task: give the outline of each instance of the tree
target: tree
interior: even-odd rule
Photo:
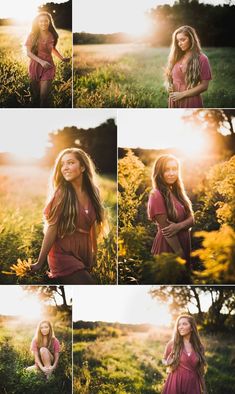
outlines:
[[[74,147],[80,148],[90,155],[98,170],[104,173],[114,173],[116,176],[117,168],[116,160],[117,152],[117,127],[113,118],[111,118],[94,128],[84,129],[80,129],[75,126],[65,127],[49,134],[49,143],[50,145],[43,160],[44,164],[52,166],[58,154],[64,149]]]
[[[23,286],[23,289],[27,291],[32,292],[38,295],[39,298],[43,301],[53,300],[54,303],[57,308],[59,308],[59,306],[56,300],[56,295],[60,296],[61,300],[62,307],[64,310],[68,309],[69,310],[70,308],[67,302],[65,290],[64,286],[60,285],[53,286],[51,285],[44,285],[40,286]]]
[[[227,225],[223,225],[218,231],[207,232],[203,231],[195,233],[195,236],[203,238],[202,247],[192,253],[192,255],[198,257],[203,264],[203,271],[194,272],[196,278],[200,280],[201,283],[235,283],[235,233],[233,229]]]
[[[229,330],[234,328],[230,324],[230,319],[234,316],[235,310],[235,294],[233,286],[194,286],[190,285],[186,286],[170,286],[164,285],[151,289],[150,293],[152,297],[162,302],[168,303],[173,316],[175,317],[185,312],[190,313],[191,308],[192,306],[196,307],[197,312],[196,316],[198,323],[202,324],[204,328],[210,331],[222,331],[225,329]],[[208,296],[210,301],[210,305],[206,311],[203,310],[204,301],[206,297],[208,303]]]

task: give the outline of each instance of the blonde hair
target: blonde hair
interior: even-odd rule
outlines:
[[[164,154],[166,155],[162,155],[155,161],[152,172],[152,183],[153,189],[158,189],[162,195],[164,200],[167,212],[168,219],[174,222],[177,222],[177,212],[173,203],[171,195],[171,191],[169,187],[166,183],[164,179],[164,172],[167,164],[170,160],[174,160],[177,164],[178,170],[178,176],[176,182],[172,186],[172,192],[184,207],[187,216],[193,215],[192,205],[185,191],[183,183],[181,177],[180,165],[178,161],[175,156],[168,154]]]
[[[95,167],[90,157],[82,149],[76,148],[66,148],[58,156],[55,163],[53,175],[53,185],[54,193],[60,191],[58,201],[51,209],[46,219],[48,223],[54,220],[60,211],[58,223],[58,236],[62,238],[67,234],[71,234],[75,232],[77,225],[77,219],[78,215],[77,208],[77,200],[76,193],[71,183],[65,180],[61,171],[62,163],[62,159],[65,154],[72,153],[84,168],[83,175],[83,186],[89,197],[96,213],[96,220],[99,225],[102,224],[104,217],[104,209],[102,205],[98,187],[95,183]]]
[[[170,367],[173,372],[178,366],[180,361],[180,356],[184,346],[183,339],[179,332],[178,327],[180,319],[184,318],[187,319],[190,324],[191,328],[190,342],[194,350],[198,357],[199,362],[198,363],[198,371],[201,376],[203,376],[205,372],[206,364],[203,345],[202,345],[197,327],[194,317],[188,314],[181,314],[177,319],[175,324],[172,342],[172,350],[169,357],[171,360]]]
[[[45,345],[43,342],[43,337],[44,337],[41,332],[41,325],[43,324],[47,324],[49,327],[49,333],[47,336],[47,343],[46,347],[52,352],[53,352],[53,347],[52,345],[55,338],[54,331],[51,322],[47,320],[44,320],[40,321],[37,327],[34,339],[36,340],[38,348],[45,347]]]
[[[191,55],[187,64],[186,73],[185,77],[186,81],[187,89],[197,86],[200,81],[200,67],[199,58],[201,51],[201,47],[200,43],[199,38],[194,28],[186,25],[187,26],[182,26],[175,30],[172,36],[172,42],[169,56],[168,57],[168,61],[165,72],[166,80],[167,84],[172,84],[172,70],[174,66],[182,57],[184,53],[178,45],[177,38],[178,33],[182,33],[188,37],[190,41],[190,46],[189,50],[191,51]]]
[[[36,54],[37,56],[38,50],[38,43],[40,32],[40,30],[38,24],[39,19],[41,16],[45,16],[47,17],[49,21],[49,25],[48,29],[51,34],[53,35],[54,41],[54,46],[55,48],[59,37],[55,27],[53,19],[50,13],[46,12],[47,11],[42,11],[37,15],[33,21],[32,26],[31,32],[32,40],[32,53]]]

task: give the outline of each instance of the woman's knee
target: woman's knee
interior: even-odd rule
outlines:
[[[49,351],[46,347],[41,347],[39,351],[40,355],[42,356],[49,355],[50,352]]]

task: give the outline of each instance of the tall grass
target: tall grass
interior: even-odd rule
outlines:
[[[125,394],[160,394],[166,377],[166,370],[161,361],[165,345],[169,341],[171,333],[168,329],[161,329],[153,328],[145,331],[127,330],[125,326],[111,329],[110,324],[107,328],[103,322],[101,328],[98,322],[96,328],[82,329],[74,329],[74,394],[106,394],[110,393]],[[218,335],[201,337],[205,346],[208,365],[208,370],[206,376],[206,382],[208,390],[208,394],[220,394],[224,392],[235,393],[235,379],[233,375],[234,352],[235,348],[233,339],[226,338]]]
[[[26,371],[26,368],[34,364],[34,359],[30,349],[30,344],[35,332],[35,322],[27,322],[22,319],[16,318],[9,318],[5,317],[0,323],[0,392],[6,394],[39,394],[46,392],[53,394],[61,393],[62,394],[70,394],[72,391],[72,335],[70,323],[62,323],[58,324],[59,316],[57,316],[58,319],[55,328],[56,335],[61,344],[61,351],[58,366],[48,382],[43,374]]]
[[[5,108],[27,108],[32,106],[29,81],[28,70],[29,59],[26,55],[26,51],[24,45],[27,35],[30,31],[30,27],[5,26],[0,26],[0,55],[1,59],[0,68],[0,107]],[[72,80],[71,63],[64,63],[55,58],[54,59],[56,66],[56,76],[53,82],[51,95],[52,99],[52,107],[59,108],[70,108],[72,105]],[[66,57],[71,57],[72,47],[72,36],[71,32],[64,30],[58,30],[59,35],[58,50]]]
[[[142,45],[130,44],[116,44],[112,45],[78,45],[74,46],[74,107],[120,107],[163,108],[167,107],[167,94],[164,87],[163,75],[169,51],[169,48],[153,48]],[[204,100],[204,106],[208,108],[221,108],[232,107],[235,99],[235,92],[233,88],[235,82],[234,67],[235,48],[208,48],[204,50],[208,56],[211,64],[213,75],[213,79],[210,84],[209,89],[203,96]]]
[[[48,186],[49,170],[44,168],[36,167],[21,167],[1,166],[0,187],[0,202],[1,206],[0,217],[0,271],[10,271],[10,266],[16,263],[18,258],[23,259],[32,258],[35,263],[39,254],[43,237],[43,210],[47,196]],[[110,233],[99,243],[97,263],[94,269],[94,276],[98,284],[116,283],[116,181],[110,177],[100,176],[99,181],[101,192],[109,219],[110,227]],[[20,278],[13,275],[6,275],[0,272],[0,283],[4,284],[27,283],[25,284],[48,283],[48,279],[46,272],[48,268],[46,266],[41,273],[31,276]]]

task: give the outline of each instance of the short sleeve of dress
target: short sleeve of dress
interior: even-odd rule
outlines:
[[[54,352],[55,353],[59,353],[60,351],[60,343],[58,339],[56,338],[54,338],[53,348]]]
[[[34,338],[31,343],[30,349],[33,353],[34,352],[38,351],[38,348],[37,343],[35,338]]]
[[[30,47],[31,49],[33,41],[32,37],[32,33],[31,35],[30,33],[26,40],[25,45],[26,47]]]
[[[162,194],[157,190],[152,190],[154,191],[151,191],[148,202],[148,215],[151,220],[153,220],[155,216],[161,214],[167,214],[165,204]]]
[[[199,58],[200,68],[200,76],[201,80],[211,80],[212,78],[211,68],[209,62],[209,61],[206,55],[202,54],[201,54]]]
[[[60,190],[57,190],[49,202],[45,207],[43,213],[46,220],[47,224],[52,225],[56,224],[58,222],[61,212],[61,208],[59,204],[60,200],[61,192]]]
[[[173,346],[173,345],[172,341],[171,341],[167,343],[164,353],[163,357],[166,361],[169,356],[172,350]]]

